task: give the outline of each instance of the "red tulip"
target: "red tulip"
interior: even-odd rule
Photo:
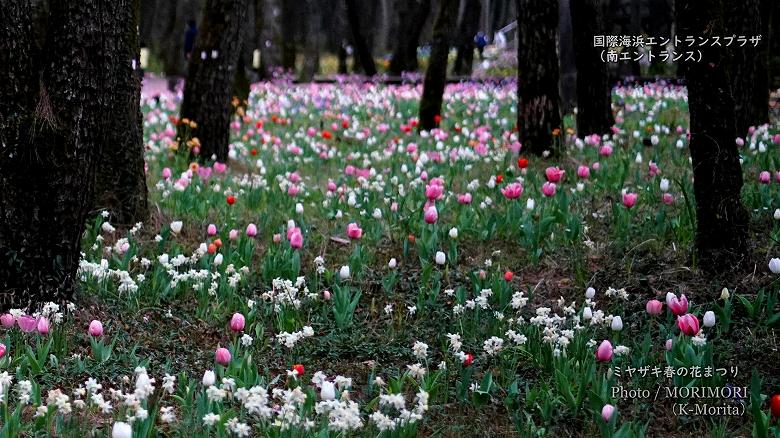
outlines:
[[[466,353],[466,356],[462,363],[464,367],[470,366],[473,362],[474,358],[472,354],[468,353]]]
[[[304,366],[301,364],[295,364],[291,369],[297,373],[297,377],[302,377],[304,374],[304,370],[305,372]]]
[[[497,174],[495,178],[496,183],[501,184],[503,180],[503,175],[501,174]]]
[[[511,282],[513,278],[513,272],[511,271],[506,271],[504,275],[504,279],[508,282]]]
[[[525,158],[520,158],[517,160],[517,164],[519,168],[523,169],[527,168],[528,164],[529,164],[529,160]]]
[[[694,315],[690,314],[686,314],[682,316],[678,316],[677,321],[678,328],[680,328],[681,332],[689,336],[695,336],[699,331],[700,325],[698,319]]]
[[[771,413],[774,417],[779,418],[780,418],[780,394],[775,394],[771,399],[770,403]]]
[[[233,205],[235,203],[236,199],[233,195],[229,195],[226,200],[229,205]]]

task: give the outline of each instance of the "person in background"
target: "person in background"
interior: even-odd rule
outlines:
[[[189,19],[187,22],[187,29],[185,30],[184,47],[184,51],[185,59],[189,59],[194,48],[195,39],[196,39],[198,32],[196,21],[193,19]]]
[[[474,41],[477,48],[480,59],[483,59],[483,55],[484,49],[488,43],[487,38],[484,32],[479,31],[475,37],[474,36]]]

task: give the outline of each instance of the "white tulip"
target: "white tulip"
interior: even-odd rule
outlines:
[[[592,317],[592,309],[589,307],[585,307],[583,310],[582,318],[585,320],[590,320]]]
[[[662,178],[660,182],[660,187],[661,191],[666,192],[668,192],[669,188],[669,180],[665,178]]]
[[[623,329],[623,325],[622,320],[620,316],[614,316],[611,323],[611,329],[614,331],[620,331]]]
[[[300,203],[297,203],[295,209],[296,213],[299,214],[303,214],[304,210],[304,206]]]
[[[780,208],[779,208],[774,211],[774,215],[773,216],[775,220],[780,220]]]
[[[397,265],[397,261],[395,258],[391,258],[389,261],[388,266],[391,269],[395,269]]]
[[[772,258],[769,263],[768,266],[771,272],[775,274],[780,274],[780,258]]]
[[[326,401],[335,400],[335,386],[332,382],[328,381],[323,381],[322,383],[320,395],[322,400]]]
[[[379,208],[375,208],[373,212],[373,218],[378,220],[382,218],[382,212]]]
[[[339,275],[342,280],[348,279],[350,276],[350,267],[345,265],[340,268]]]
[[[533,198],[529,198],[526,203],[526,209],[529,210],[529,211],[534,209],[535,207],[535,201]]]
[[[118,421],[114,423],[112,430],[112,438],[132,438],[132,426],[127,423]]]
[[[459,238],[458,237],[458,229],[453,227],[449,230],[449,234],[450,238],[455,239]]]
[[[215,266],[219,266],[222,264],[223,260],[223,256],[221,253],[217,253],[213,261],[213,263]]]
[[[436,264],[440,265],[444,265],[446,260],[446,257],[444,252],[440,251],[438,251],[435,256],[435,260]],[[780,265],[780,260],[778,260],[778,264]]]
[[[715,315],[713,311],[708,311],[704,314],[703,321],[703,325],[706,327],[712,327],[716,324],[716,319]]]
[[[204,373],[202,380],[202,384],[207,387],[214,385],[216,381],[216,377],[214,371],[210,370],[206,370]]]
[[[586,290],[585,295],[587,299],[592,299],[595,297],[595,293],[596,293],[595,289],[591,287],[588,287]]]
[[[182,221],[175,221],[170,224],[170,228],[173,233],[178,235],[179,234],[181,230],[183,225]]]

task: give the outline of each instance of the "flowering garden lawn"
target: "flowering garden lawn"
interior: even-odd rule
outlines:
[[[49,306],[38,316],[15,311],[3,316],[0,420],[3,436],[54,434],[62,436],[275,436],[548,436],[736,435],[779,436],[780,394],[780,259],[780,181],[780,136],[776,127],[758,127],[739,142],[744,174],[743,200],[751,212],[755,270],[738,277],[707,277],[698,270],[692,252],[695,224],[684,89],[659,85],[615,89],[616,124],[613,136],[576,138],[570,129],[557,134],[561,155],[542,158],[525,155],[515,137],[515,85],[449,85],[440,130],[418,135],[415,122],[420,86],[255,84],[247,106],[235,104],[230,163],[198,167],[189,157],[198,140],[175,143],[176,124],[185,124],[189,137],[197,137],[197,124],[176,120],[179,97],[165,94],[142,101],[152,220],[129,228],[112,225],[110,212],[99,213],[85,232],[78,306]],[[700,404],[737,409],[738,415],[708,415],[692,409]],[[687,386],[717,391],[709,400],[669,391]],[[747,393],[722,390],[746,387]]]

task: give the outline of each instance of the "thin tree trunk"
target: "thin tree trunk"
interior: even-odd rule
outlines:
[[[148,214],[142,123],[140,104],[141,79],[139,73],[139,46],[137,26],[139,0],[129,0],[132,5],[132,18],[123,23],[124,27],[120,40],[116,42],[118,49],[116,62],[107,67],[115,70],[112,74],[116,81],[113,87],[114,110],[111,117],[114,128],[106,131],[107,139],[96,170],[95,208],[100,209],[107,209],[113,214],[112,221],[118,224],[129,225],[146,219]]]
[[[556,41],[558,18],[558,1],[540,0],[517,0],[519,33],[518,50],[518,127],[523,148],[539,156],[549,149],[555,152],[553,142],[553,131],[561,127],[560,99],[559,94],[559,74]]]
[[[561,107],[563,113],[571,113],[576,105],[577,93],[576,89],[577,85],[577,69],[575,55],[574,38],[570,0],[558,0],[559,7],[558,44],[559,48],[560,84]]]
[[[282,0],[281,10],[282,18],[281,44],[282,52],[282,67],[286,70],[294,72],[296,68],[296,60],[297,56],[296,39],[297,32],[296,25],[296,5],[287,0]]]
[[[734,103],[727,74],[728,64],[722,49],[706,45],[701,47],[703,59],[699,62],[681,62],[680,68],[687,82],[691,132],[690,149],[693,171],[697,218],[696,244],[700,265],[705,270],[717,272],[723,269],[731,269],[743,263],[749,255],[748,230],[749,217],[740,197],[743,180],[736,140],[736,120]],[[715,1],[703,9],[696,0],[678,0],[677,9],[680,35],[724,35],[724,0]]]
[[[356,0],[345,0],[348,20],[352,35],[356,55],[360,62],[364,73],[368,76],[375,76],[377,72],[376,66],[369,46],[361,31],[361,22],[357,5]]]
[[[479,29],[479,24],[481,13],[481,5],[479,0],[465,0],[465,5],[462,18],[458,30],[458,40],[457,53],[453,70],[454,75],[461,75],[470,76],[472,71],[474,51],[474,38]]]
[[[112,66],[117,60],[123,33],[131,20],[131,6],[128,0],[64,0],[51,3],[46,45],[40,52],[35,51],[31,33],[29,0],[0,0],[0,96],[0,251],[3,261],[0,266],[0,304],[3,308],[34,306],[46,301],[63,302],[72,298],[80,255],[80,240],[88,213],[92,207],[96,163],[106,140],[106,130],[117,129],[109,116],[117,111],[112,106],[116,71]]]
[[[419,123],[419,130],[431,130],[437,126],[436,117],[441,115],[443,95],[446,81],[447,65],[449,50],[457,18],[458,0],[441,0],[433,32],[433,43],[428,67],[426,71],[423,87],[423,92],[420,104]]]
[[[304,82],[310,82],[319,71],[320,66],[321,34],[322,22],[321,8],[317,0],[306,0],[306,39],[305,56],[300,76],[300,80]]]
[[[207,0],[203,14],[203,19],[190,61],[188,74],[180,113],[181,119],[188,119],[198,123],[193,135],[198,138],[200,145],[199,157],[204,161],[215,159],[220,162],[226,162],[228,157],[229,125],[232,92],[241,46],[241,26],[246,10],[247,0]]]
[[[607,134],[614,122],[611,106],[611,87],[606,64],[601,61],[599,49],[593,46],[593,35],[605,35],[603,0],[571,0],[570,4],[574,36],[575,56],[577,67],[577,132],[580,137],[592,134]]]

